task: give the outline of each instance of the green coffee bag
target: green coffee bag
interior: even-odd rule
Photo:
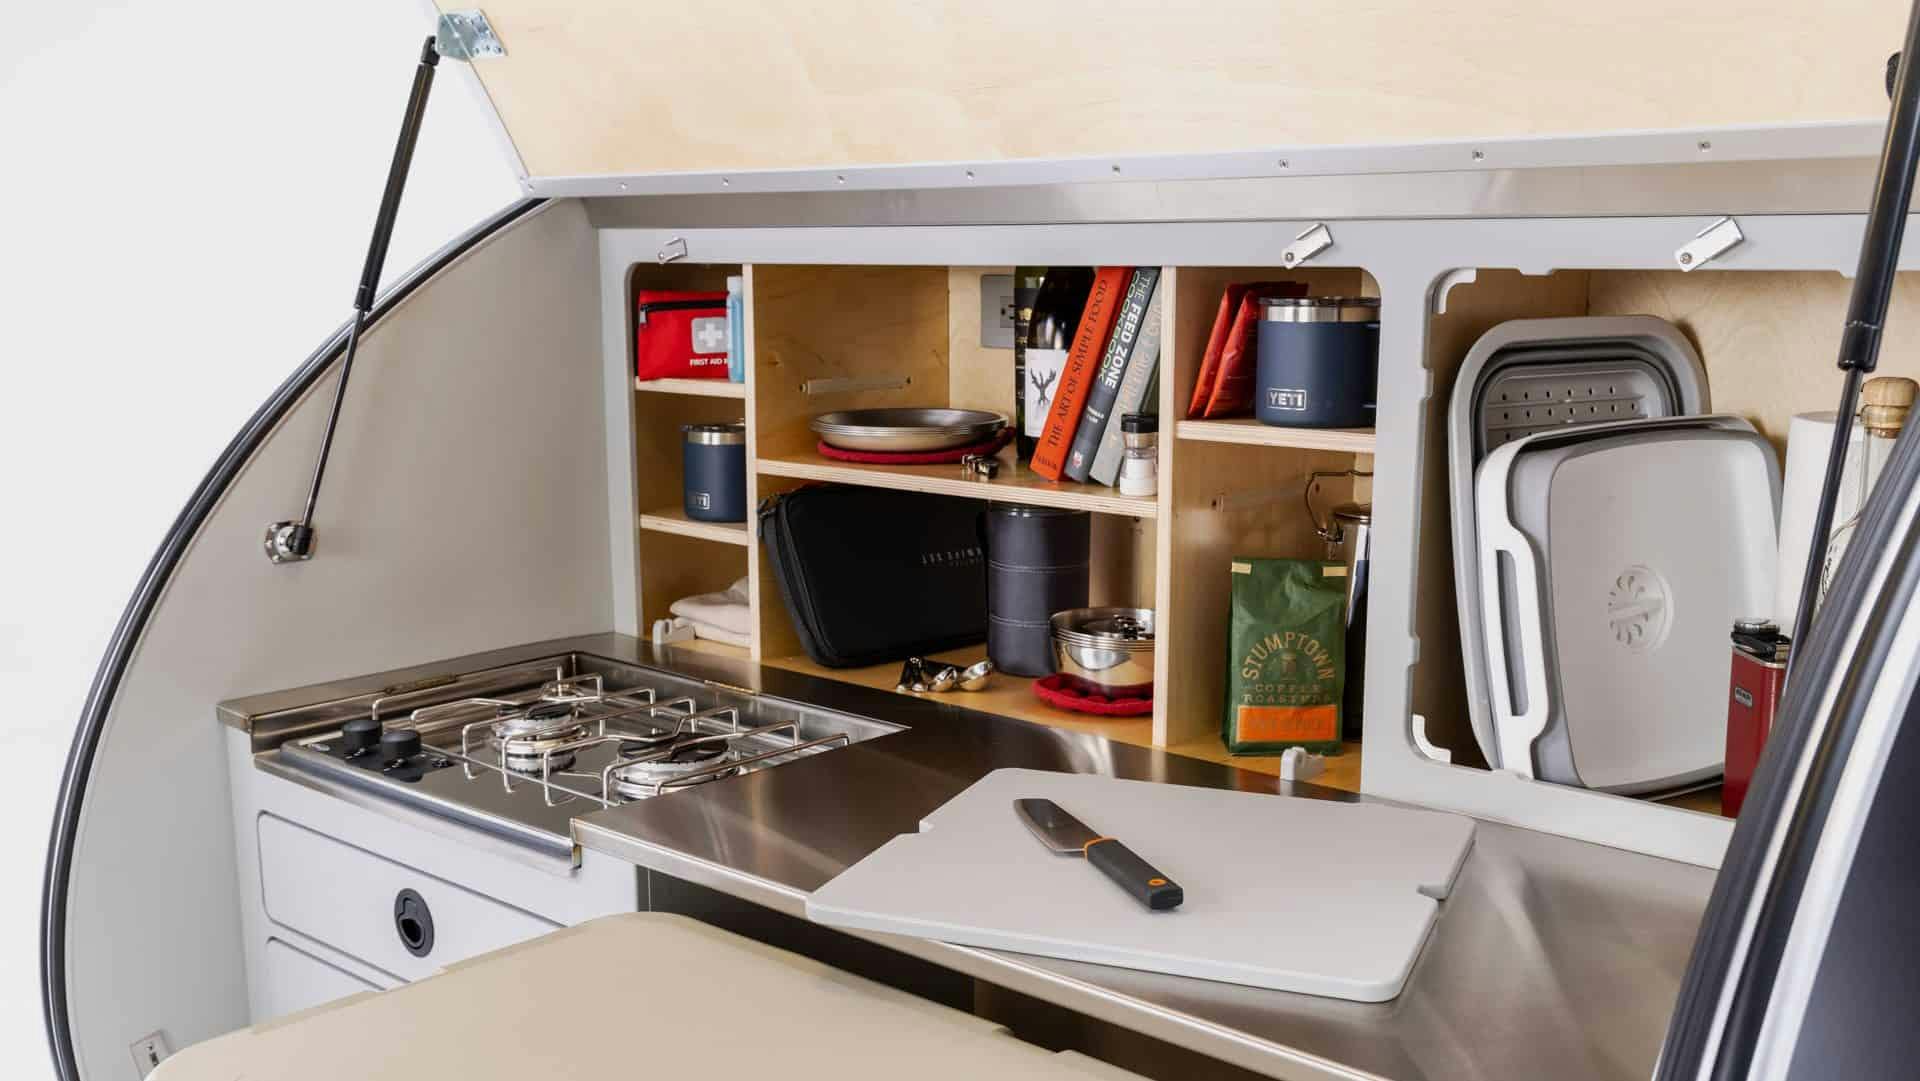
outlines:
[[[1223,740],[1231,753],[1275,753],[1295,745],[1319,752],[1339,752],[1344,665],[1345,566],[1340,562],[1281,559],[1237,559],[1231,564],[1232,582]]]

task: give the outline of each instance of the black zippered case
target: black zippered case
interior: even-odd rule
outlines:
[[[836,668],[863,666],[977,644],[985,639],[985,562],[977,530],[984,502],[916,493],[821,485],[770,497],[759,506],[760,535],[789,615],[808,656],[819,665]]]

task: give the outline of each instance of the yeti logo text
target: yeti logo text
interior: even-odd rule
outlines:
[[[1306,391],[1301,389],[1283,388],[1270,388],[1266,391],[1267,403],[1270,408],[1288,411],[1304,411],[1308,406]]]

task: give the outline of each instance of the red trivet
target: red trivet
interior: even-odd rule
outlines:
[[[1113,698],[1081,692],[1067,687],[1063,676],[1056,674],[1036,681],[1033,685],[1035,695],[1049,706],[1071,712],[1112,717],[1139,716],[1150,714],[1153,707],[1152,698]]]
[[[833,447],[822,440],[816,448],[825,457],[836,460],[867,464],[886,464],[903,465],[960,463],[968,455],[991,455],[1005,447],[1013,435],[1011,426],[1002,428],[999,434],[987,440],[968,446],[936,451],[914,452],[884,452],[851,450]]]

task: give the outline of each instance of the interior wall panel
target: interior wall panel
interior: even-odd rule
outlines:
[[[271,435],[193,541],[139,643],[100,742],[79,825],[67,913],[68,998],[77,1058],[88,1080],[132,1078],[131,1042],[159,1028],[176,1049],[248,1022],[227,772],[215,704],[228,697],[286,688],[517,643],[607,629],[610,579],[595,239],[579,204],[562,201],[518,221],[425,284],[369,333],[356,363],[316,522],[316,555],[310,563],[275,566],[261,552],[265,525],[299,512],[335,379],[323,377]]]

